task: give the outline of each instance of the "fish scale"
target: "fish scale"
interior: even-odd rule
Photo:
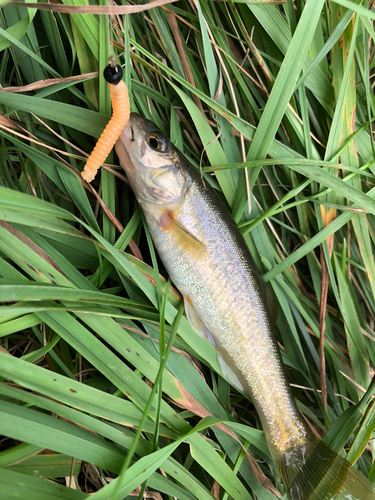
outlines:
[[[356,500],[375,500],[375,490],[371,483],[345,460],[316,440],[297,409],[285,372],[269,318],[264,287],[245,242],[235,223],[211,187],[203,184],[201,177],[154,124],[133,113],[116,145],[116,151],[132,188],[143,211],[155,245],[167,271],[184,298],[187,317],[198,334],[206,337],[215,346],[222,375],[235,387],[249,395],[260,417],[268,445],[291,500],[328,500],[332,498]]]
[[[284,372],[267,316],[258,276],[247,248],[238,232],[221,203],[213,199],[211,188],[203,186],[199,174],[192,168],[189,172],[185,172],[188,182],[184,195],[184,202],[174,213],[174,217],[185,227],[187,231],[203,244],[202,249],[189,251],[179,244],[179,237],[171,230],[161,230],[159,226],[160,213],[156,210],[145,210],[145,216],[157,250],[171,278],[183,296],[189,297],[195,312],[211,335],[218,349],[225,351],[235,372],[241,374],[242,384],[252,396],[253,401],[262,419],[265,432],[270,435],[272,442],[284,448],[285,444],[280,444],[280,428],[289,430],[289,440],[293,429],[296,435],[294,439],[299,438],[304,425],[296,411],[293,398],[286,386]],[[275,406],[277,406],[277,426],[273,425],[276,421],[275,414]]]

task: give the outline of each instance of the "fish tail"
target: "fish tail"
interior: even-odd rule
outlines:
[[[320,441],[314,440],[297,450],[283,454],[281,458],[277,459],[277,464],[280,474],[291,500],[328,500],[332,499],[339,500],[375,500],[375,487],[364,475],[359,472],[346,460],[335,453]]]

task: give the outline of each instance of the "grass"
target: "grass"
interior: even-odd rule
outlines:
[[[111,112],[105,80],[99,77],[112,51],[125,68],[125,79],[131,93],[132,109],[155,122],[204,174],[230,209],[244,235],[257,266],[272,290],[278,309],[276,331],[298,406],[316,433],[375,483],[374,446],[375,284],[374,239],[375,235],[374,144],[373,139],[375,44],[373,3],[341,0],[288,0],[284,3],[215,1],[191,3],[183,0],[141,13],[111,16],[79,13],[81,2],[63,0],[63,4],[79,10],[69,14],[8,5],[0,12],[0,82],[3,90],[0,94],[0,417],[0,488],[5,499],[18,498],[27,487],[29,500],[74,499],[177,498],[182,500],[280,498],[284,491],[251,402],[223,381],[212,345],[195,335],[182,312],[180,294],[168,284],[164,268],[157,258],[138,207],[113,154],[108,158],[109,170],[102,169],[90,188],[77,176]]]

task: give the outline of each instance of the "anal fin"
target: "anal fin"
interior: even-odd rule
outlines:
[[[246,392],[238,377],[234,370],[233,370],[224,358],[220,352],[221,351],[217,351],[217,356],[222,375],[225,380],[237,389],[242,392]]]

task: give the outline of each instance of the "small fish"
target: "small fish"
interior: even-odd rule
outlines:
[[[375,500],[375,489],[368,479],[314,437],[297,409],[285,372],[270,322],[265,291],[246,244],[234,221],[210,186],[204,185],[199,174],[153,123],[133,113],[128,123],[115,146],[119,159],[144,214],[155,245],[167,271],[184,298],[187,317],[195,330],[210,341],[216,350],[222,374],[234,387],[250,396],[261,420],[269,448],[291,500],[328,500],[332,498],[350,500]]]

